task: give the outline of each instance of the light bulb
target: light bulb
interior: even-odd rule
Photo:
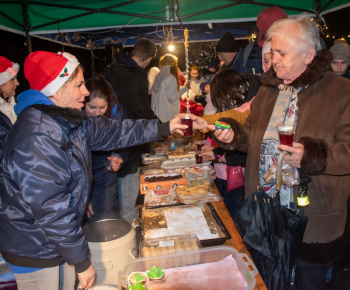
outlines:
[[[168,47],[169,52],[170,51],[174,51],[175,48],[173,44],[170,44]]]

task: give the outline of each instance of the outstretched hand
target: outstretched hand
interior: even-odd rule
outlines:
[[[215,130],[215,125],[209,125],[208,128],[209,129],[215,132],[214,133],[214,134],[218,140],[224,143],[230,143],[232,142],[234,137],[234,133],[232,129],[225,129],[223,130],[219,129]]]
[[[179,114],[175,116],[175,118],[170,121],[170,129],[171,133],[176,132],[182,135],[184,135],[183,131],[181,130],[187,129],[187,125],[181,124],[181,118],[183,118],[187,116],[191,116],[190,117],[193,122],[193,129],[205,129],[208,127],[208,123],[202,118],[192,114]]]

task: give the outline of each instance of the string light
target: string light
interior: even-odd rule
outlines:
[[[188,30],[189,29],[185,28],[184,33],[184,44],[185,48],[186,66],[186,82],[190,81],[189,80],[189,66],[188,49],[188,45],[189,47],[188,40]],[[189,94],[189,90],[187,90],[187,109],[186,113],[189,114],[190,114]]]

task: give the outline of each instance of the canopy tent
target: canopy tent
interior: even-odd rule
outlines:
[[[71,33],[69,38],[69,34],[64,34],[65,39],[73,39],[74,33],[101,30],[109,30],[113,32],[136,29],[153,26],[153,32],[157,26],[205,24],[210,27],[213,23],[238,23],[255,21],[258,14],[265,8],[277,5],[284,9],[288,15],[298,15],[305,12],[318,16],[339,9],[350,6],[349,0],[267,0],[263,1],[247,0],[138,0],[101,1],[91,0],[62,0],[58,1],[50,0],[21,0],[9,1],[0,1],[0,29],[25,34],[30,48],[30,35],[37,35],[44,36],[50,35],[51,39],[58,37],[54,34]],[[151,32],[138,32],[137,35]],[[247,33],[247,29],[242,34]]]

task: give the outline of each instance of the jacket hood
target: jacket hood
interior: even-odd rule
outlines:
[[[160,70],[160,71],[156,77],[152,88],[154,92],[159,92],[161,89],[161,85],[163,81],[171,75],[170,71],[170,67],[168,66],[163,66]]]
[[[19,95],[17,99],[17,103],[14,107],[15,112],[17,116],[22,112],[25,108],[35,104],[39,104],[50,105],[56,106],[54,102],[53,102],[47,97],[39,91],[30,89],[30,90],[25,91]]]
[[[142,68],[132,59],[131,55],[127,54],[123,54],[118,57],[119,64],[126,65],[126,66],[136,68],[143,71],[143,68]]]
[[[304,72],[290,84],[292,86],[296,88],[307,86],[314,83],[318,80],[323,76],[325,72],[329,70],[333,57],[332,53],[328,50],[320,50],[316,55],[312,62],[309,64]],[[261,76],[261,83],[266,86],[274,87],[278,87],[278,85],[283,84],[283,80],[278,79],[272,65],[269,70]]]

